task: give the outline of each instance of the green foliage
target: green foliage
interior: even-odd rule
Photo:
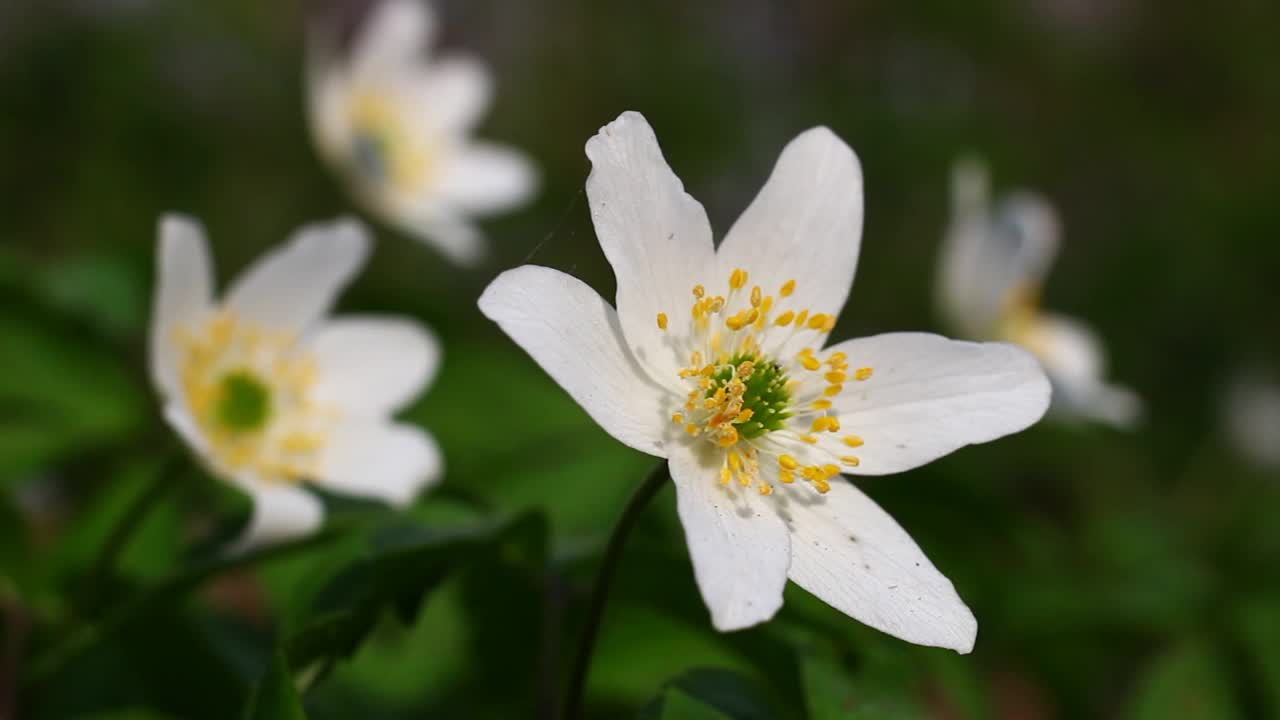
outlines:
[[[306,720],[307,715],[304,710],[301,697],[283,656],[277,656],[260,682],[256,685],[244,716],[244,720]]]

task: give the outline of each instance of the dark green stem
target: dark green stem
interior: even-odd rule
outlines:
[[[563,717],[567,720],[578,720],[582,715],[586,680],[590,665],[596,639],[601,624],[611,585],[627,541],[641,514],[660,489],[664,487],[669,477],[665,461],[658,464],[632,496],[611,535],[591,595],[586,624],[578,646],[567,691]]]
[[[171,489],[177,486],[188,470],[186,454],[179,451],[173,451],[168,459],[163,462],[145,487],[132,500],[104,542],[94,564],[87,589],[90,601],[96,603],[103,588],[114,573],[120,556],[127,546],[137,528],[142,525],[146,517],[159,503]]]

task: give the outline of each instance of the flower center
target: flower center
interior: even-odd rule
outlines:
[[[263,428],[269,419],[271,411],[271,392],[269,387],[251,371],[241,369],[231,371],[224,375],[218,385],[217,396],[214,402],[214,416],[224,429],[232,433],[254,432]]]
[[[200,428],[212,464],[231,473],[250,472],[259,479],[297,481],[314,475],[336,416],[331,410],[318,407],[312,398],[317,374],[313,358],[297,351],[294,337],[288,333],[272,332],[239,321],[227,311],[218,312],[200,326],[179,329],[176,340],[181,350],[180,379],[189,411]]]
[[[353,131],[350,149],[350,162],[355,169],[374,185],[388,186],[400,191],[409,192],[421,189],[430,177],[434,164],[434,153],[430,145],[415,134],[406,121],[399,105],[382,93],[366,92],[356,96],[351,109],[351,124]]]
[[[786,349],[811,343],[820,346],[835,324],[835,316],[786,307],[797,285],[793,279],[783,284],[774,295],[767,295],[759,285],[746,290],[749,274],[739,268],[730,274],[726,295],[709,295],[702,284],[693,288],[693,303],[687,322],[674,323],[664,312],[657,315],[658,330],[669,334],[672,345],[687,353],[688,365],[678,371],[689,390],[670,418],[688,438],[707,441],[723,455],[720,476],[722,484],[757,488],[762,495],[773,494],[773,482],[791,484],[802,478],[822,494],[830,489],[829,480],[846,467],[857,467],[860,458],[847,453],[864,442],[856,435],[837,436],[841,428],[834,406],[848,382],[866,382],[874,374],[869,366],[852,370],[844,352],[832,352],[823,357],[810,346],[797,351]]]

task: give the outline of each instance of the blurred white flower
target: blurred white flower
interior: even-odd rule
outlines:
[[[1039,305],[1040,287],[1055,258],[1061,226],[1053,209],[1043,197],[1026,191],[1011,192],[992,207],[986,170],[979,162],[969,160],[958,163],[953,172],[952,216],[940,257],[937,303],[945,319],[954,330],[973,340],[997,340],[1015,343],[1033,352],[1044,367],[1054,388],[1053,413],[1068,418],[1095,420],[1121,427],[1132,426],[1141,416],[1142,402],[1130,389],[1105,382],[1106,359],[1102,343],[1092,330],[1078,320],[1042,310]]]
[[[285,244],[269,252],[233,282],[220,303],[213,298],[214,276],[202,227],[189,218],[166,215],[159,224],[158,275],[150,339],[150,370],[163,402],[165,417],[213,473],[231,482],[252,497],[254,507],[245,542],[268,542],[308,533],[322,523],[322,502],[301,486],[306,481],[340,492],[404,505],[441,475],[442,457],[433,439],[419,428],[392,421],[391,414],[414,399],[430,381],[440,362],[439,344],[420,325],[407,319],[369,316],[327,317],[337,297],[366,259],[369,243],[365,229],[350,220],[303,227]]]
[[[531,197],[537,183],[536,170],[524,154],[507,147],[472,139],[471,134],[491,101],[492,85],[488,70],[475,59],[453,55],[428,61],[427,54],[435,34],[435,16],[428,6],[416,0],[383,0],[364,24],[347,57],[325,27],[311,33],[307,65],[310,126],[321,155],[344,178],[354,194],[369,210],[403,231],[429,243],[457,263],[470,264],[482,259],[486,242],[471,218],[510,209]]]
[[[594,226],[617,280],[617,310],[572,275],[530,265],[501,274],[482,295],[479,306],[539,363],[606,431],[631,448],[668,459],[698,585],[717,628],[730,631],[768,620],[779,608],[787,578],[854,618],[908,641],[968,652],[976,636],[976,621],[948,582],[896,522],[839,473],[878,475],[909,470],[962,447],[1019,431],[1039,419],[1049,403],[1049,385],[1033,357],[1011,345],[958,342],[924,333],[887,334],[824,346],[850,290],[859,250],[862,216],[862,183],[859,162],[850,148],[826,128],[807,130],[787,146],[763,189],[716,250],[704,208],[687,194],[662,155],[653,131],[640,114],[626,113],[590,140],[586,149],[593,167],[587,186]]]
[[[1280,385],[1256,374],[1239,376],[1225,393],[1224,406],[1225,420],[1229,438],[1237,450],[1251,461],[1263,466],[1280,468]]]

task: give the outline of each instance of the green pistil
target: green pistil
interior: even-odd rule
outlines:
[[[753,411],[750,420],[733,424],[740,436],[750,440],[783,428],[786,420],[791,416],[788,410],[791,395],[787,389],[788,376],[781,366],[766,357],[758,358],[754,355],[744,353],[733,356],[727,364],[720,366],[712,377],[713,385],[707,392],[708,398],[734,378],[734,368],[749,360],[754,364],[754,373],[743,383],[746,387],[743,397],[743,409]]]
[[[226,374],[220,381],[214,411],[216,420],[220,426],[233,433],[253,432],[265,427],[271,412],[271,389],[250,371],[238,370]]]

